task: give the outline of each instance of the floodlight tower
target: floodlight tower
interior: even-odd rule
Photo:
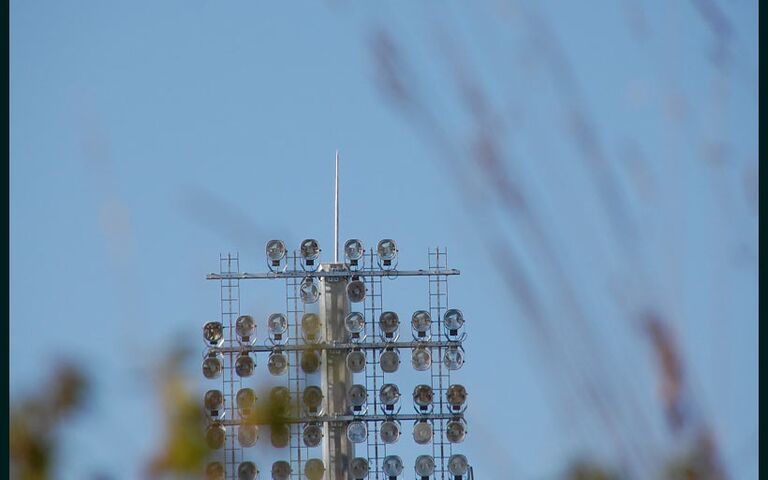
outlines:
[[[203,373],[208,380],[221,378],[221,389],[207,391],[203,403],[208,420],[207,441],[215,454],[205,473],[208,479],[256,480],[260,470],[244,450],[257,444],[261,428],[268,428],[273,447],[289,449],[289,458],[272,463],[265,476],[274,480],[398,480],[415,476],[415,480],[475,480],[466,456],[453,452],[453,445],[463,442],[467,432],[465,416],[467,392],[463,385],[451,382],[451,373],[464,365],[464,313],[447,305],[447,278],[460,272],[448,268],[446,250],[438,248],[429,251],[429,269],[398,270],[396,241],[384,238],[367,251],[359,239],[350,239],[343,245],[344,261],[339,261],[339,157],[337,151],[335,168],[334,237],[333,262],[320,262],[320,242],[311,238],[303,240],[296,251],[289,253],[283,241],[271,239],[266,246],[269,273],[240,273],[238,255],[220,256],[220,273],[206,276],[221,283],[221,321],[206,322],[203,331],[207,349],[204,354]],[[286,311],[271,313],[266,320],[267,339],[256,343],[257,327],[254,317],[240,312],[240,281],[251,279],[281,279],[286,281]],[[430,292],[423,308],[406,317],[383,308],[382,281],[402,277],[427,277]],[[242,381],[254,373],[258,354],[268,354],[267,369],[272,376],[288,376],[285,385],[273,388],[269,394],[271,418],[266,420],[254,414],[261,399]],[[403,393],[397,383],[402,351],[411,351],[411,365],[425,380],[413,389],[413,413],[402,413]],[[388,449],[400,440],[404,422],[413,422],[413,450],[421,450],[407,471],[402,457]],[[409,325],[414,340],[400,338]]]

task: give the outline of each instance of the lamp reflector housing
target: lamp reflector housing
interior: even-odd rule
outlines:
[[[464,362],[464,355],[458,346],[449,346],[445,351],[444,357],[443,361],[445,366],[450,370],[458,370],[463,366]]]
[[[379,259],[380,263],[382,263],[385,268],[391,266],[392,262],[396,257],[398,252],[396,244],[394,240],[390,239],[384,239],[379,241],[377,247],[377,252]]]
[[[242,342],[249,343],[252,341],[256,331],[256,323],[251,315],[242,315],[237,318],[235,327],[236,333]]]
[[[358,239],[350,239],[345,242],[344,247],[344,254],[347,260],[351,266],[358,266],[362,259],[363,259],[364,249],[362,242]]]
[[[204,324],[203,329],[203,336],[208,346],[218,346],[222,344],[223,340],[223,330],[224,328],[222,323],[217,321],[212,321]]]
[[[388,383],[383,385],[380,389],[379,396],[380,401],[388,410],[392,410],[399,400],[401,395],[399,389],[397,385],[392,383]]]
[[[463,476],[467,474],[469,470],[469,465],[466,456],[459,454],[454,454],[449,458],[448,465],[448,469],[451,474],[455,476]]]
[[[354,303],[358,303],[363,301],[366,295],[367,288],[364,282],[358,279],[359,280],[353,280],[349,282],[346,288],[347,295],[350,302]]]
[[[412,352],[412,365],[415,370],[420,371],[425,371],[431,368],[432,360],[431,353],[429,349],[423,346],[414,348]]]
[[[360,411],[367,401],[368,396],[366,386],[359,384],[353,384],[348,391],[347,398],[348,402],[352,405],[354,411]]]
[[[368,477],[370,467],[367,459],[360,457],[356,457],[351,460],[349,468],[352,480],[363,480]]]
[[[394,455],[390,455],[383,458],[382,469],[385,474],[390,477],[397,477],[402,473],[403,469],[403,463],[401,457]]]
[[[466,425],[463,421],[458,419],[448,421],[445,432],[446,438],[450,443],[460,443],[464,441],[466,434]]]
[[[271,443],[275,448],[283,448],[287,447],[290,442],[290,430],[288,424],[275,424],[271,426],[271,433],[270,437]]]
[[[360,373],[364,371],[366,364],[366,358],[364,353],[360,350],[351,350],[347,355],[346,360],[346,364],[350,371],[354,373]]]
[[[320,355],[314,350],[307,350],[302,353],[301,362],[301,368],[303,372],[309,374],[316,373],[319,369],[321,362]]]
[[[292,469],[288,461],[282,461],[273,462],[272,469],[272,480],[289,480],[292,473]]]
[[[434,458],[430,455],[421,455],[416,458],[415,464],[415,471],[417,475],[425,479],[434,474],[435,468],[435,463]]]
[[[319,424],[311,423],[305,426],[303,430],[303,438],[304,444],[308,447],[314,447],[319,446],[321,442],[323,437],[323,433],[322,428]]]
[[[400,362],[400,358],[399,353],[395,350],[391,349],[387,349],[380,354],[379,361],[381,369],[386,373],[393,373],[397,371],[399,367]]]
[[[286,373],[288,368],[288,361],[287,357],[283,352],[279,351],[273,351],[268,358],[268,370],[272,375],[277,376],[282,375]]]
[[[460,310],[456,309],[450,309],[445,312],[443,317],[444,325],[448,331],[450,336],[456,336],[464,324],[464,319],[463,314]]]
[[[238,440],[239,444],[243,447],[250,447],[254,445],[258,439],[259,435],[259,429],[257,425],[248,423],[241,423],[238,428]]]
[[[253,373],[255,369],[255,363],[253,359],[247,352],[243,352],[237,357],[235,364],[235,370],[237,375],[241,377],[250,377]]]
[[[302,280],[300,287],[300,296],[303,303],[309,303],[307,304],[315,303],[318,301],[320,293],[319,288],[316,281],[311,277],[307,277]]]
[[[324,396],[322,391],[319,387],[315,386],[307,386],[304,391],[302,399],[304,406],[309,414],[319,414],[320,412]]]
[[[247,387],[239,389],[236,395],[236,405],[239,415],[244,418],[252,415],[255,406],[256,396],[254,390]]]
[[[432,441],[433,435],[433,430],[432,426],[429,422],[425,421],[419,421],[414,425],[413,432],[413,437],[415,442],[422,445],[427,444]]]
[[[431,325],[431,316],[429,312],[424,310],[418,310],[412,316],[412,328],[417,339],[426,339],[430,337]]]
[[[213,418],[217,418],[224,413],[224,393],[220,390],[213,389],[206,392],[204,396],[204,404],[207,414]]]
[[[306,313],[302,316],[301,325],[302,335],[305,341],[309,343],[318,343],[321,338],[321,324],[320,317],[314,313]]]
[[[225,466],[220,462],[216,461],[217,462],[212,462],[207,465],[205,475],[206,480],[225,480],[226,476]]]
[[[384,311],[380,316],[379,321],[379,325],[381,330],[384,334],[386,338],[392,338],[397,331],[399,327],[399,319],[398,315],[394,312],[390,311]]]
[[[221,449],[224,445],[226,437],[226,431],[224,426],[219,422],[214,422],[208,426],[206,432],[206,442],[209,448],[215,450]]]
[[[238,480],[254,480],[258,477],[259,471],[255,463],[251,461],[242,461],[238,466],[237,472],[237,476]]]
[[[396,421],[392,420],[386,420],[381,424],[379,432],[380,432],[380,437],[383,443],[387,444],[391,444],[396,443],[399,438],[400,434],[400,429],[399,425]]]
[[[425,410],[433,404],[434,398],[434,393],[432,387],[429,385],[422,384],[416,386],[413,393],[413,401],[421,410]]]
[[[267,242],[265,250],[268,259],[269,259],[271,267],[279,266],[280,262],[286,255],[287,250],[284,242],[280,240],[271,240]]]
[[[315,260],[319,257],[320,249],[318,241],[314,239],[306,239],[301,242],[300,247],[300,253],[307,265],[313,265]]]
[[[324,464],[322,460],[317,458],[313,458],[308,460],[305,465],[304,471],[305,477],[309,480],[322,480],[326,470]]]
[[[205,378],[210,379],[215,379],[221,376],[223,369],[223,355],[218,352],[210,352],[203,361],[202,367],[202,371]]]
[[[353,421],[348,424],[346,432],[347,437],[351,443],[362,443],[366,441],[368,432],[367,427],[365,423],[361,421]]]

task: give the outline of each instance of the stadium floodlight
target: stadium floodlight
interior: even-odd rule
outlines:
[[[349,470],[352,480],[363,480],[368,477],[370,467],[367,459],[361,457],[357,457],[352,459],[349,466]]]
[[[382,469],[384,474],[388,476],[390,480],[394,480],[402,473],[403,469],[403,463],[401,457],[394,455],[390,455],[383,458]]]
[[[386,420],[382,422],[379,432],[382,442],[386,444],[392,444],[396,443],[400,436],[400,427],[398,423],[394,420]]]
[[[309,423],[304,427],[303,432],[303,440],[304,444],[308,447],[317,447],[321,442],[323,437],[323,433],[322,428],[319,424],[313,423]]]
[[[361,411],[366,404],[368,395],[367,390],[365,386],[360,384],[353,384],[349,389],[347,395],[347,399],[353,409],[353,412],[357,413]]]
[[[315,303],[318,301],[320,293],[319,288],[317,282],[314,278],[310,277],[305,277],[302,281],[300,285],[300,296],[303,303]]]
[[[223,369],[223,356],[220,352],[214,351],[210,351],[203,360],[202,369],[204,377],[208,379],[215,379],[221,376]]]
[[[467,397],[467,393],[466,389],[463,385],[459,384],[450,385],[446,391],[446,398],[448,403],[453,411],[460,411],[466,403]]]
[[[273,462],[272,469],[272,480],[289,480],[292,474],[292,469],[290,463],[286,461],[280,461]]]
[[[388,269],[392,267],[392,263],[397,256],[398,251],[395,241],[391,239],[384,239],[378,242],[377,251],[380,266],[385,269]]]
[[[447,422],[446,429],[445,428],[446,439],[451,443],[459,443],[463,442],[466,436],[466,425],[463,419],[454,419]]]
[[[445,351],[443,361],[444,365],[450,370],[458,370],[463,366],[464,362],[464,355],[462,350],[457,346],[449,346]]]
[[[463,476],[467,474],[469,470],[469,464],[467,459],[465,455],[459,454],[454,454],[449,457],[448,463],[448,469],[451,474],[455,476],[455,480],[461,480]]]
[[[242,343],[250,343],[254,340],[254,336],[256,331],[256,323],[251,315],[242,315],[237,318],[235,327],[236,333]]]
[[[249,423],[241,423],[238,428],[238,440],[239,444],[243,447],[250,447],[254,445],[257,441],[259,437],[259,429],[257,425]]]
[[[358,279],[354,279],[349,282],[346,288],[347,296],[350,302],[354,303],[358,303],[363,301],[366,295],[367,288],[365,284],[362,280]]]
[[[366,358],[364,353],[359,349],[354,349],[347,354],[345,362],[349,370],[354,373],[360,373],[365,370],[366,362]]]
[[[209,448],[213,450],[217,450],[223,447],[225,442],[226,436],[226,432],[225,428],[223,424],[219,422],[212,422],[208,427],[206,431],[206,442]]]
[[[361,421],[352,421],[347,425],[346,434],[348,439],[353,443],[362,443],[366,441],[368,432],[365,422]]]
[[[415,464],[415,471],[417,476],[421,477],[422,480],[428,480],[429,477],[434,474],[435,468],[435,463],[434,458],[430,455],[421,455],[416,458]]]
[[[237,358],[235,362],[235,370],[237,375],[241,377],[250,377],[253,373],[255,369],[255,363],[252,357],[246,352],[242,352]]]
[[[305,341],[309,343],[319,343],[321,335],[321,321],[319,315],[309,312],[302,315],[301,324],[302,335]]]
[[[269,355],[268,360],[268,370],[272,375],[277,376],[283,375],[287,372],[288,368],[288,360],[286,355],[282,351],[276,350]]]
[[[251,461],[242,461],[238,466],[237,472],[237,476],[238,480],[256,480],[259,474],[259,471],[255,463]]]
[[[399,400],[401,395],[399,389],[397,385],[392,383],[388,383],[383,385],[380,389],[379,396],[380,401],[387,411],[392,411]]]
[[[306,239],[301,242],[300,247],[300,252],[304,265],[312,267],[315,265],[315,261],[319,256],[321,250],[320,249],[318,241],[314,239]]]
[[[308,460],[305,465],[304,470],[305,477],[309,480],[322,480],[325,473],[325,466],[322,460],[317,458],[313,458]]]
[[[434,396],[433,390],[431,386],[423,384],[416,386],[413,393],[413,400],[416,406],[418,406],[420,411],[425,411],[433,404]]]
[[[344,255],[351,267],[357,267],[361,265],[364,258],[364,248],[362,242],[358,239],[350,239],[345,242],[344,247]]]
[[[352,341],[358,341],[363,339],[365,335],[365,320],[363,314],[359,312],[350,312],[345,318],[345,328],[349,333],[351,337]]]
[[[309,374],[315,373],[319,370],[321,362],[321,358],[317,351],[313,350],[307,350],[302,353],[301,361],[300,365],[303,372]]]
[[[447,330],[449,336],[454,337],[458,335],[458,331],[463,327],[464,321],[463,313],[457,309],[450,309],[445,312],[443,317],[444,325]]]
[[[424,310],[419,310],[414,313],[412,317],[412,328],[415,338],[419,340],[425,340],[429,339],[431,331],[431,316],[429,312]]]
[[[256,396],[254,390],[245,386],[244,388],[239,389],[236,395],[236,406],[239,414],[243,419],[251,416],[255,407]]]
[[[223,333],[224,328],[222,323],[217,321],[212,321],[204,324],[203,329],[203,335],[207,345],[212,347],[216,347],[220,346],[223,342],[224,338]]]
[[[413,435],[414,441],[418,444],[427,444],[432,441],[433,435],[433,429],[431,423],[424,420],[420,421],[417,421],[413,429]]]
[[[397,371],[399,367],[400,361],[400,356],[398,351],[392,348],[387,348],[380,354],[379,359],[380,366],[382,370],[386,373],[393,373]]]
[[[208,464],[206,468],[206,472],[205,476],[206,480],[225,480],[226,476],[225,466],[220,462],[216,461]]]
[[[290,442],[290,427],[286,424],[276,424],[271,426],[271,431],[270,440],[273,447],[278,448],[284,448],[288,446]]]
[[[309,386],[304,389],[302,400],[305,408],[310,415],[315,415],[320,413],[324,396],[321,388],[316,386]]]
[[[390,311],[386,311],[381,314],[379,320],[379,325],[382,332],[387,339],[393,339],[399,327],[399,319],[398,315],[394,312]]]
[[[288,405],[291,399],[290,391],[287,387],[283,386],[276,386],[271,389],[269,396],[270,402],[274,405]]]
[[[275,267],[279,267],[281,261],[286,255],[287,251],[286,246],[284,242],[280,240],[269,240],[266,245],[266,254],[269,261],[268,265],[269,265],[271,271]]]
[[[285,315],[281,313],[273,313],[268,317],[267,324],[268,329],[269,333],[271,339],[276,342],[281,342],[283,339],[283,335],[287,332],[288,323],[287,319]]]
[[[415,370],[420,371],[425,371],[431,368],[432,360],[431,353],[429,349],[425,347],[421,346],[413,349],[412,354],[412,365]]]
[[[224,414],[224,393],[220,390],[208,390],[204,396],[204,403],[206,414],[210,417],[215,419]]]

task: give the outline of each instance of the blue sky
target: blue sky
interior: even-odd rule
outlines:
[[[662,311],[676,334],[696,410],[715,431],[732,478],[756,477],[757,366],[756,208],[757,134],[757,4],[753,1],[720,1],[730,33],[719,38],[704,3],[626,2],[487,2],[479,4],[304,2],[292,9],[257,3],[170,2],[11,2],[11,352],[11,398],[38,387],[53,361],[68,356],[87,364],[97,383],[88,413],[69,424],[56,478],[77,478],[98,471],[135,479],[162,434],[152,380],[152,365],[172,343],[200,345],[199,326],[218,313],[218,288],[203,277],[216,269],[219,251],[239,250],[244,270],[263,269],[263,244],[272,237],[294,245],[307,236],[332,244],[332,160],[337,147],[342,157],[342,238],[359,237],[369,245],[386,236],[399,240],[402,267],[424,268],[427,247],[444,245],[462,276],[450,282],[450,301],[468,316],[468,364],[458,373],[470,390],[470,436],[463,448],[481,478],[552,478],[573,455],[615,459],[615,445],[575,385],[561,381],[579,374],[607,381],[651,419],[644,438],[652,452],[665,451],[677,443],[665,427],[657,393],[657,368],[651,347],[627,314],[650,304]],[[490,131],[498,140],[505,169],[522,188],[532,216],[508,216],[474,160],[473,142]],[[491,234],[518,257],[563,348],[539,340],[518,294],[503,280],[498,253],[487,254]],[[382,89],[381,63],[375,53],[383,38],[390,38],[398,50],[402,77],[419,108],[409,110]],[[605,163],[594,169],[568,122],[574,110],[589,121]],[[249,284],[243,290],[243,307],[266,311],[281,306],[281,287]],[[480,86],[491,114],[477,113],[463,96],[461,78]],[[408,285],[392,285],[394,308],[413,311],[420,301]],[[590,328],[577,323],[569,298],[576,298]],[[623,428],[632,430],[632,408],[624,406]],[[728,61],[718,63],[717,45],[725,45]],[[601,174],[615,180],[606,191]],[[196,368],[189,379],[203,384]]]

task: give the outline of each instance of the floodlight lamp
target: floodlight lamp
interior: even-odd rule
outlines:
[[[324,396],[322,391],[319,387],[315,386],[309,386],[305,388],[303,395],[303,403],[306,409],[309,414],[319,414],[320,412]]]
[[[429,312],[424,310],[419,310],[414,313],[412,317],[412,328],[414,332],[414,336],[419,340],[426,339],[430,336],[431,324],[431,316]]]
[[[308,447],[317,447],[321,442],[323,437],[323,433],[322,429],[319,424],[311,423],[305,426],[303,430],[303,440],[304,444]]]
[[[308,460],[305,465],[304,471],[305,477],[309,480],[322,480],[326,470],[324,464],[322,460],[317,458],[313,458]]]
[[[400,429],[399,425],[396,421],[392,420],[387,420],[381,423],[380,430],[379,429],[381,441],[386,444],[392,444],[396,443],[399,438],[400,434]]]
[[[460,410],[465,405],[467,397],[467,393],[466,389],[463,385],[459,384],[454,384],[449,386],[446,392],[446,399],[452,410],[456,411]]]
[[[399,319],[398,315],[394,312],[390,311],[384,311],[380,316],[379,321],[379,325],[381,330],[385,337],[389,339],[393,338],[398,329],[399,325]]]
[[[368,476],[370,468],[369,464],[367,459],[361,457],[357,457],[352,459],[349,465],[349,469],[352,480],[364,480]]]
[[[210,379],[215,379],[221,376],[223,369],[223,355],[218,352],[209,352],[205,359],[203,360],[202,369],[203,374],[205,378]]]
[[[358,266],[363,258],[364,248],[362,242],[358,239],[350,239],[345,242],[344,247],[344,254],[347,260],[351,266]]]
[[[282,335],[286,333],[288,324],[287,319],[285,315],[281,313],[272,313],[268,318],[267,324],[270,335],[279,341]]]
[[[415,462],[415,471],[417,476],[421,477],[422,480],[427,480],[430,476],[434,474],[435,468],[435,463],[434,458],[430,455],[420,455]]]
[[[207,345],[213,347],[218,346],[222,344],[224,339],[223,334],[223,330],[224,328],[222,322],[212,321],[204,324],[203,329],[203,335]]]
[[[248,315],[243,315],[238,317],[236,321],[236,328],[235,326],[236,333],[242,342],[249,343],[254,339],[251,338],[255,335],[256,329],[256,324],[252,316]]]
[[[415,442],[422,445],[427,444],[432,441],[433,435],[433,430],[432,426],[429,422],[425,421],[419,421],[414,425],[413,432],[413,437]]]
[[[255,406],[256,396],[253,389],[246,387],[239,389],[235,397],[237,409],[239,414],[242,418],[250,417]]]
[[[395,384],[391,383],[383,384],[380,390],[379,395],[380,402],[384,405],[387,410],[393,410],[395,405],[397,404],[400,398],[400,394],[399,387]]]
[[[464,361],[464,355],[458,346],[449,346],[446,350],[444,355],[443,362],[446,367],[450,370],[456,370],[460,369],[463,365]]]
[[[460,310],[456,309],[450,309],[445,312],[443,318],[444,326],[448,330],[448,334],[452,337],[458,335],[458,331],[461,329],[464,324],[464,319],[463,314]]]
[[[270,400],[273,404],[284,405],[289,403],[291,398],[289,389],[284,386],[276,386],[271,389],[269,396]]]
[[[459,443],[463,442],[466,436],[466,425],[463,420],[459,419],[449,420],[446,426],[445,432],[446,438],[450,443]]]
[[[224,395],[222,391],[218,390],[208,390],[204,396],[204,403],[205,409],[208,415],[213,418],[217,418],[224,413],[223,409],[224,405]]]
[[[362,421],[353,421],[348,424],[346,431],[346,435],[350,442],[355,443],[364,443],[367,439],[367,428],[366,424]]]
[[[242,461],[238,466],[237,472],[237,476],[238,480],[254,480],[258,477],[259,471],[255,463],[251,461]]]
[[[300,365],[303,372],[309,374],[315,373],[319,370],[321,362],[320,355],[314,350],[307,350],[302,353],[301,361]]]
[[[358,279],[359,280],[353,280],[349,282],[346,288],[347,295],[350,302],[354,303],[358,303],[363,301],[366,295],[366,291],[367,289],[364,282]]]
[[[385,475],[387,475],[392,480],[393,480],[402,473],[403,469],[403,463],[401,457],[394,455],[388,455],[383,460],[382,469]]]
[[[393,261],[396,257],[398,252],[396,244],[394,240],[390,239],[384,239],[378,242],[377,251],[378,255],[380,264],[385,268],[391,267]]]
[[[209,425],[206,431],[206,443],[210,449],[217,450],[223,447],[225,442],[226,436],[226,431],[224,426],[219,422],[214,422]]]
[[[345,318],[345,328],[350,335],[353,341],[361,340],[364,335],[365,324],[365,320],[363,314],[359,312],[350,312]]]
[[[255,369],[255,363],[254,361],[247,352],[242,352],[238,357],[235,362],[235,370],[237,375],[241,377],[250,377],[253,373]]]
[[[279,266],[280,262],[286,255],[287,250],[284,242],[280,240],[269,240],[266,245],[266,254],[269,260],[271,267]]]
[[[432,405],[434,397],[433,388],[428,385],[422,384],[416,386],[413,393],[413,399],[414,403],[418,406],[420,410],[427,410],[428,407]]]
[[[391,349],[387,349],[381,353],[379,357],[380,366],[383,372],[388,373],[393,373],[397,371],[399,367],[400,361],[400,357],[398,351]]]
[[[412,365],[415,370],[420,371],[424,371],[428,370],[431,366],[432,362],[431,353],[429,349],[423,346],[414,348],[412,352]]]
[[[290,430],[288,424],[277,424],[271,426],[271,433],[270,440],[273,447],[278,448],[283,448],[287,447],[290,442]]]
[[[272,466],[272,480],[289,480],[292,473],[292,469],[288,461],[275,461]]]
[[[365,386],[360,384],[355,384],[350,387],[347,394],[347,398],[348,402],[352,405],[354,412],[359,412],[366,403],[368,394]]]
[[[461,477],[467,474],[469,470],[469,465],[466,456],[459,454],[454,454],[449,457],[448,463],[448,469],[451,474],[457,477]]]
[[[365,370],[366,362],[366,358],[364,353],[361,350],[357,349],[349,352],[346,357],[346,363],[347,367],[351,372],[356,373],[360,373]]]
[[[225,466],[220,462],[216,461],[208,464],[206,470],[205,476],[206,480],[225,480],[226,476]]]
[[[302,281],[300,287],[300,295],[303,303],[315,303],[319,298],[320,293],[319,288],[316,281],[311,277],[305,277]]]
[[[321,325],[320,317],[314,313],[305,313],[302,317],[301,323],[302,335],[305,341],[309,343],[317,343],[320,341]]]
[[[259,430],[257,425],[248,423],[241,423],[238,428],[238,440],[239,444],[243,447],[251,447],[255,444],[259,437]]]
[[[285,374],[288,368],[288,360],[286,356],[283,352],[279,351],[273,351],[268,358],[268,370],[271,374],[275,376],[279,376]]]
[[[320,253],[320,249],[318,241],[314,239],[306,239],[301,242],[300,249],[300,253],[306,265],[310,266],[314,266],[314,261],[318,258]]]

